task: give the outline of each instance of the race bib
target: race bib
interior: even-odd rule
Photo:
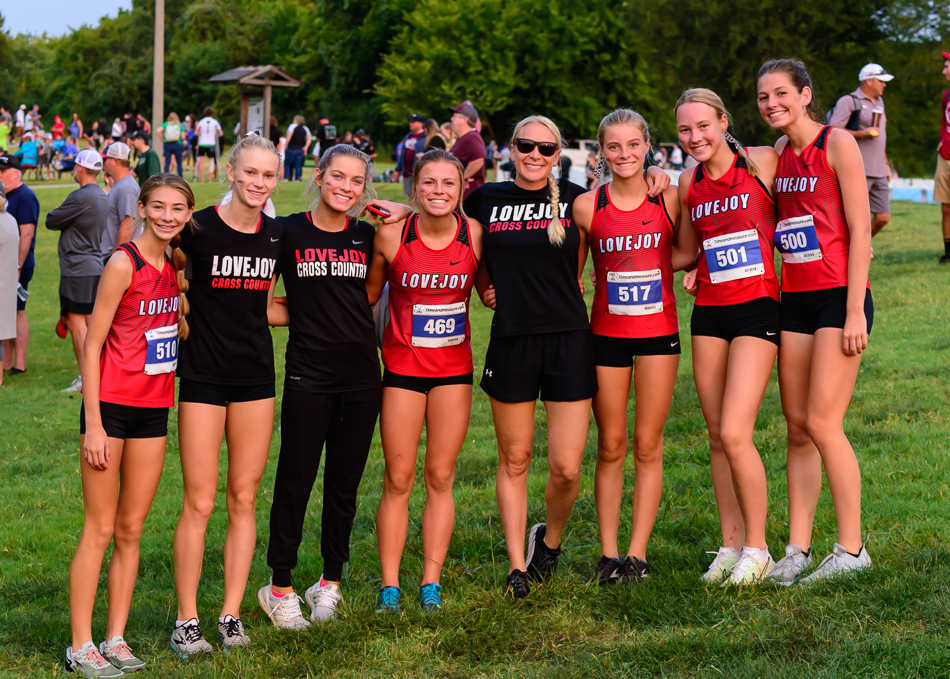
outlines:
[[[457,345],[463,343],[465,339],[465,330],[466,308],[464,301],[455,304],[435,305],[413,305],[412,330],[412,346],[417,347],[437,348]]]
[[[608,312],[615,315],[639,316],[659,313],[663,311],[662,290],[662,277],[660,268],[649,271],[631,272],[607,272]]]
[[[712,284],[764,275],[765,272],[757,229],[748,230],[708,239],[703,242],[704,251]]]
[[[174,325],[153,329],[145,332],[147,344],[144,372],[148,375],[158,375],[172,372],[176,369],[177,365],[178,326]]]
[[[822,255],[812,215],[802,216],[778,221],[774,237],[774,244],[782,256],[783,262],[791,264],[805,263],[822,259]]]

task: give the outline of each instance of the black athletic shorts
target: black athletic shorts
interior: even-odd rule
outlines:
[[[61,317],[69,313],[87,315],[92,314],[100,277],[96,276],[62,276],[60,281],[59,292],[61,308]]]
[[[206,147],[199,146],[197,149],[197,157],[203,157],[216,158],[216,150],[214,146]]]
[[[179,378],[179,403],[185,402],[209,404],[215,406],[226,407],[228,403],[248,402],[275,398],[275,383],[248,385],[222,385],[184,378]]]
[[[20,275],[18,280],[24,290],[28,290],[29,284],[33,276],[34,271],[34,267],[21,268]],[[16,307],[18,311],[24,311],[27,300],[22,300],[17,296]]]
[[[673,355],[679,355],[681,351],[680,338],[678,334],[647,338],[622,338],[593,334],[593,345],[596,366],[613,367],[632,367],[634,356]]]
[[[762,297],[757,299],[742,303],[718,306],[710,305],[695,305],[691,319],[691,335],[696,336],[713,336],[732,342],[736,337],[747,336],[759,338],[779,345],[781,328],[780,303],[770,297]]]
[[[108,437],[122,439],[133,439],[158,438],[167,436],[167,425],[169,408],[153,408],[113,404],[100,401],[100,413],[103,426]],[[80,410],[80,434],[86,434],[85,412],[83,403]]]
[[[781,327],[782,331],[813,335],[817,329],[826,327],[835,328],[844,328],[847,312],[847,298],[848,290],[846,286],[827,289],[801,292],[782,292],[781,307]],[[867,330],[869,335],[873,324],[874,308],[871,290],[867,289],[864,302],[864,307],[867,323]]]
[[[494,337],[490,339],[480,386],[491,397],[502,402],[513,403],[540,400],[545,401],[581,401],[592,397],[598,392],[592,335],[589,329],[518,336]]]
[[[426,394],[432,389],[436,387],[450,385],[473,385],[473,373],[444,377],[437,377],[433,378],[427,377],[407,376],[394,373],[386,369],[383,376],[382,387],[398,388]]]

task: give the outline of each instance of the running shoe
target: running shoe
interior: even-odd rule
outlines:
[[[812,563],[812,556],[804,552],[800,546],[790,544],[785,547],[785,556],[777,562],[767,578],[768,582],[785,586],[791,586]]]
[[[871,568],[872,562],[863,544],[857,557],[848,553],[843,545],[835,543],[831,554],[825,557],[813,573],[800,581],[803,586],[810,586],[824,580],[846,575],[850,576],[859,571]]]
[[[325,621],[336,616],[336,608],[342,599],[339,584],[327,583],[321,574],[320,580],[306,591],[305,595],[307,603],[311,610],[311,621]]]
[[[383,613],[399,614],[401,612],[400,607],[401,590],[393,586],[388,586],[380,589],[377,600],[376,613]]]
[[[539,523],[534,525],[529,533],[528,550],[526,562],[526,571],[531,579],[537,582],[544,580],[555,572],[561,552],[560,547],[552,549],[545,544],[544,539],[546,532],[546,524]]]
[[[723,587],[730,585],[736,586],[761,585],[775,565],[771,556],[767,549],[760,549],[749,547],[743,547],[740,559],[733,569],[728,580],[723,583]]]
[[[939,263],[940,265],[944,265],[950,263],[950,255],[946,254],[940,258]]]
[[[436,583],[429,583],[420,587],[418,595],[421,608],[424,613],[436,613],[442,609],[441,585]]]
[[[61,391],[61,393],[81,392],[82,388],[82,378],[79,374],[72,382],[69,386]]]
[[[740,552],[732,548],[723,546],[716,552],[707,551],[706,554],[715,554],[716,556],[706,572],[701,578],[704,582],[711,584],[720,583],[728,577],[729,577],[739,560],[741,555]]]
[[[92,641],[88,641],[76,652],[72,654],[72,648],[67,649],[65,664],[65,672],[70,673],[76,673],[88,677],[111,678],[122,677],[124,673],[104,658]]]
[[[525,599],[530,593],[530,580],[528,574],[524,571],[514,569],[507,577],[504,591],[505,595],[511,594],[516,599]]]
[[[55,328],[57,336],[62,339],[66,338],[68,333],[68,329],[66,325],[66,317],[62,315],[57,323]]]
[[[617,557],[610,558],[602,555],[595,568],[594,572],[598,585],[603,586],[617,584],[622,581],[623,573],[623,562]]]
[[[124,673],[132,673],[144,668],[147,663],[134,655],[121,635],[115,635],[111,640],[102,642],[99,647],[100,654],[109,662]]]
[[[249,646],[251,642],[244,630],[241,620],[228,614],[224,616],[224,620],[218,622],[218,628],[219,636],[225,652],[233,648],[237,648]]]
[[[197,618],[193,618],[186,621],[179,626],[175,627],[171,635],[170,647],[185,659],[193,655],[204,653],[213,653],[214,649],[204,637]]]
[[[276,628],[300,631],[309,628],[310,624],[303,616],[299,605],[300,597],[294,592],[288,593],[281,597],[274,596],[271,583],[258,590],[257,597],[259,605],[270,619]]]
[[[623,573],[621,582],[626,583],[635,582],[649,577],[650,573],[650,567],[647,561],[631,556],[627,556],[623,562]]]

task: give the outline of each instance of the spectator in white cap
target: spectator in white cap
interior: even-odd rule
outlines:
[[[881,231],[890,220],[889,191],[888,182],[890,173],[886,153],[886,116],[884,108],[883,93],[887,83],[895,77],[879,65],[872,63],[863,67],[859,74],[860,87],[852,93],[842,96],[835,105],[829,121],[831,125],[844,129],[855,137],[863,157],[872,215],[872,237]]]
[[[88,147],[77,154],[72,174],[80,188],[68,195],[62,204],[47,214],[46,228],[60,232],[58,248],[61,279],[59,290],[61,309],[60,329],[64,326],[71,336],[74,353],[79,362],[103,266],[101,254],[101,238],[108,214],[108,198],[96,181],[103,166],[103,157],[96,151]],[[82,390],[81,375],[77,377],[64,391],[69,392]]]
[[[936,169],[935,173],[933,201],[941,203],[942,211],[942,229],[945,251],[938,263],[942,265],[950,263],[950,90],[946,90],[942,96],[940,134]],[[950,53],[942,51],[942,74],[946,80],[950,82]]]
[[[133,239],[136,219],[138,215],[137,207],[140,188],[131,168],[131,149],[124,142],[113,142],[107,147],[103,161],[103,170],[112,185],[108,195],[108,214],[101,240],[101,254],[104,264],[119,245]]]

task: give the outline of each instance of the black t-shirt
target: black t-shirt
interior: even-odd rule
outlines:
[[[183,230],[181,248],[188,258],[184,276],[189,279],[189,289],[186,295],[190,308],[188,316],[189,337],[181,342],[177,373],[180,377],[215,384],[267,384],[275,381],[273,343],[267,320],[267,297],[278,259],[281,227],[275,220],[263,214],[258,233],[243,233],[231,228],[219,216],[215,206],[194,213],[195,231]]]
[[[324,231],[313,224],[307,211],[278,219],[283,229],[277,270],[284,280],[290,319],[290,330],[286,353],[286,370],[285,387],[307,392],[334,393],[376,388],[380,385],[380,371],[374,323],[365,288],[368,269],[373,253],[374,228],[369,224],[350,217],[346,228],[339,232]]]
[[[483,256],[496,293],[496,308],[492,323],[492,337],[516,336],[590,329],[586,306],[578,285],[580,234],[572,219],[572,206],[575,198],[585,192],[583,188],[563,179],[559,182],[560,200],[560,217],[566,233],[565,242],[559,247],[550,244],[546,229],[551,219],[550,197],[548,188],[530,191],[517,187],[514,181],[481,185],[463,200],[465,213],[483,225]]]
[[[329,123],[317,126],[317,137],[320,142],[321,148],[321,153],[336,144],[337,132],[336,125]]]

